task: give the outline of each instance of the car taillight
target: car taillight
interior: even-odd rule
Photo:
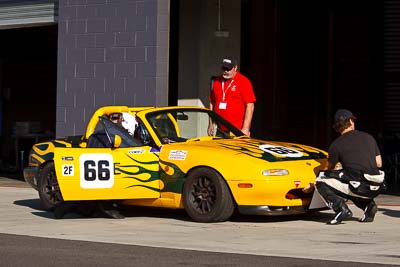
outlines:
[[[28,161],[28,166],[37,166],[41,163],[38,160],[33,157],[33,150],[31,150],[29,154]]]

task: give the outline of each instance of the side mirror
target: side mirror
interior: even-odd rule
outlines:
[[[186,121],[188,120],[188,115],[187,115],[183,113],[178,113],[177,116],[177,120],[181,120]]]
[[[113,145],[114,148],[119,148],[121,146],[122,140],[122,139],[119,135],[115,134],[114,136]]]

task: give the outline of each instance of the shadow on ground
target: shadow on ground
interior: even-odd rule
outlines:
[[[235,222],[270,223],[294,221],[304,221],[302,220],[311,221],[324,222],[328,220],[333,214],[314,212],[309,214],[274,216],[262,216],[242,215],[236,212],[235,212],[228,221]],[[121,206],[119,210],[121,214],[128,218],[140,217],[161,218],[178,220],[183,221],[192,221],[192,219],[188,216],[184,210],[176,209],[170,209],[149,207]],[[39,199],[27,199],[23,200],[18,200],[13,203],[17,205],[31,208],[33,210],[32,214],[46,218],[54,218],[54,215],[52,211],[47,211],[43,208]],[[84,216],[77,212],[68,212],[62,219],[101,218],[106,218],[100,213],[95,212],[89,216]]]

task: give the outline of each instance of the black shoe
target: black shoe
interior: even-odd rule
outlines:
[[[343,207],[342,210],[335,214],[335,217],[331,220],[327,222],[327,224],[332,225],[336,225],[341,223],[342,221],[352,217],[353,214],[352,213],[347,207]]]
[[[54,210],[54,218],[57,219],[62,219],[64,216],[66,212],[65,211],[63,207],[61,205],[60,207],[56,207]]]
[[[97,204],[98,209],[105,217],[110,218],[117,219],[121,219],[126,218],[121,214],[120,214],[117,208],[117,204],[113,202],[109,201],[98,201]]]
[[[70,212],[71,212],[72,208],[72,204],[69,202],[60,202],[54,209],[54,215],[55,219],[60,219],[64,217],[64,215]]]
[[[359,219],[359,222],[373,222],[374,220],[375,214],[377,213],[378,209],[375,203],[373,202],[372,202],[365,208],[363,217]]]
[[[125,218],[121,213],[120,214],[118,210],[114,209],[110,209],[108,210],[104,210],[102,211],[107,217],[115,219],[123,219]]]

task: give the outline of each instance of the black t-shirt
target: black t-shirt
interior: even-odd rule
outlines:
[[[380,174],[376,162],[376,156],[380,155],[380,151],[374,138],[370,135],[362,131],[352,130],[342,135],[335,140],[328,149],[329,157],[328,161],[332,169],[339,161],[344,169],[350,168],[364,172],[373,175]]]

